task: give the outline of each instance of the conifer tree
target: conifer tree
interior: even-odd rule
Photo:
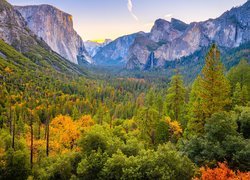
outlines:
[[[211,115],[224,109],[224,107],[230,103],[229,95],[230,91],[230,85],[228,81],[224,75],[224,68],[220,60],[220,53],[215,44],[213,44],[208,53],[206,57],[206,62],[201,74],[200,86],[200,90],[199,94],[202,101],[201,107],[204,112],[205,118],[207,118],[211,117]]]
[[[204,131],[204,126],[205,122],[204,113],[202,109],[201,110],[202,100],[200,94],[200,89],[199,85],[200,85],[201,78],[199,75],[196,80],[194,82],[192,86],[192,90],[191,90],[189,102],[188,107],[189,120],[187,126],[187,128],[184,134],[189,136],[202,134]]]
[[[222,64],[220,61],[220,53],[216,46],[212,45],[206,57],[206,62],[204,67],[201,73],[193,83],[192,90],[190,95],[189,108],[189,119],[186,131],[185,130],[185,135],[191,136],[195,135],[199,135],[204,133],[204,126],[206,118],[210,118],[212,114],[223,110],[225,106],[229,104],[230,102],[229,96],[230,92],[230,86],[228,81],[224,75],[224,69]]]
[[[171,119],[177,120],[180,121],[182,111],[183,107],[185,104],[185,88],[183,84],[182,76],[180,75],[178,71],[176,71],[176,75],[173,76],[170,83],[170,87],[168,88],[167,95],[167,106]]]
[[[241,85],[239,82],[236,84],[235,91],[233,93],[233,99],[232,97],[233,103],[233,105],[237,105],[244,106],[247,104],[248,100],[248,92],[247,87],[248,86],[244,85],[243,86],[241,89]]]
[[[236,84],[235,90],[233,94],[233,99],[232,97],[233,105],[240,105],[241,103],[241,92],[242,94],[241,90],[241,86],[239,82]]]

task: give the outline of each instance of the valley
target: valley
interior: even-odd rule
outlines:
[[[217,18],[200,22],[186,23],[174,18],[170,20],[160,19],[156,20],[150,32],[141,31],[119,37],[115,40],[107,39],[100,41],[83,40],[74,28],[73,16],[51,5],[39,5],[15,6],[4,0],[0,0],[0,180],[53,179],[159,179],[184,180],[198,179],[205,180],[250,179],[250,36],[250,1],[246,1],[242,6],[232,8]]]

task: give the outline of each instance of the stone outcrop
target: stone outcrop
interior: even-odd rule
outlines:
[[[23,17],[27,23],[27,25],[36,35],[42,39],[56,52],[73,63],[78,64],[77,57],[81,52],[81,56],[88,62],[91,63],[92,61],[90,57],[85,49],[83,41],[74,29],[73,26],[73,19],[71,15],[64,12],[52,6],[48,5],[37,5],[33,6],[15,6],[15,9],[20,12]]]
[[[143,32],[139,32],[134,34],[123,36],[111,42],[107,45],[100,49],[97,54],[93,57],[94,61],[95,64],[100,65],[120,65],[118,66],[125,65],[127,62],[128,56],[128,52],[130,47],[133,43],[138,34],[144,34]]]
[[[93,57],[98,53],[101,48],[107,45],[111,42],[113,41],[110,39],[105,39],[104,42],[100,43],[95,41],[91,41],[89,40],[85,42],[84,43],[86,49],[90,56]]]
[[[216,19],[212,19],[202,22],[195,22],[190,24],[186,24],[176,19],[172,19],[171,22],[161,19],[157,19],[150,33],[141,37],[137,37],[129,49],[128,60],[126,67],[129,69],[137,68],[142,69],[148,68],[150,63],[149,60],[152,61],[150,57],[151,53],[154,53],[154,62],[158,62],[153,67],[163,67],[167,61],[173,61],[192,54],[197,51],[214,43],[221,47],[228,49],[234,48],[250,41],[250,0],[243,5],[243,6],[231,9]]]
[[[35,38],[35,34],[31,32],[28,28],[25,23],[25,21],[20,13],[13,9],[13,8],[8,2],[4,0],[0,0],[0,38],[10,45],[11,45],[21,52],[27,52],[30,45],[36,45],[37,43],[36,39]]]

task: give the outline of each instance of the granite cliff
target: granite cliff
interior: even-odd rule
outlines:
[[[128,56],[128,52],[130,47],[133,43],[136,37],[140,34],[145,34],[142,32],[138,32],[140,33],[136,33],[128,35],[123,36],[116,39],[100,49],[97,53],[93,58],[96,65],[105,65],[103,66],[110,65],[120,65],[118,66],[124,65],[126,64]]]
[[[79,64],[77,57],[81,52],[80,56],[88,62],[91,63],[91,59],[86,50],[84,46],[83,40],[81,38],[73,28],[73,19],[71,15],[64,12],[52,6],[48,5],[37,5],[33,6],[15,6],[15,9],[20,12],[23,17],[26,21],[28,26],[36,35],[42,39],[56,52],[73,63]]]
[[[157,19],[150,33],[139,37],[135,38],[134,42],[129,49],[128,54],[128,61],[126,65],[127,69],[133,69],[137,68],[142,69],[146,69],[156,67],[164,67],[165,63],[169,61],[173,61],[190,55],[200,50],[204,47],[207,47],[213,43],[215,43],[220,47],[226,49],[230,49],[238,47],[241,45],[250,41],[250,0],[243,5],[244,6],[233,8],[215,19],[210,19],[203,22],[194,22],[190,24],[186,24],[176,19],[172,19],[171,22],[161,19]],[[151,64],[154,66],[149,66]]]
[[[86,49],[90,56],[93,57],[98,53],[101,48],[107,45],[111,42],[113,41],[110,39],[105,39],[104,42],[101,43],[99,42],[89,40],[85,42],[84,43]]]
[[[9,63],[13,63],[13,67],[16,66],[24,71],[25,67],[30,65],[29,71],[32,71],[40,69],[53,70],[57,71],[61,73],[76,74],[80,74],[85,73],[81,68],[67,60],[57,53],[52,50],[47,43],[40,38],[27,27],[25,19],[22,16],[19,11],[15,10],[14,7],[5,0],[0,0],[0,39],[2,48],[8,48],[6,44],[10,45],[15,48],[15,50],[19,51],[25,58],[13,57],[7,60]],[[6,57],[6,52],[0,50],[1,57]],[[28,61],[30,64],[28,65]]]
[[[18,51],[23,52],[27,52],[30,45],[37,45],[37,42],[35,38],[35,34],[31,32],[28,28],[25,23],[25,21],[20,13],[13,9],[13,8],[8,2],[4,0],[0,0],[0,38],[10,45],[14,46]]]

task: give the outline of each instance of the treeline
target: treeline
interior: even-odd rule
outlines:
[[[250,178],[250,140],[250,66],[245,59],[226,73],[220,59],[220,53],[214,44],[206,56],[206,63],[201,73],[190,86],[185,86],[181,75],[177,69],[168,84],[161,84],[165,79],[154,81],[145,79],[109,77],[105,79],[90,79],[76,75],[72,76],[48,71],[20,71],[7,64],[2,64],[0,70],[0,175],[0,179],[133,179],[203,179]]]

